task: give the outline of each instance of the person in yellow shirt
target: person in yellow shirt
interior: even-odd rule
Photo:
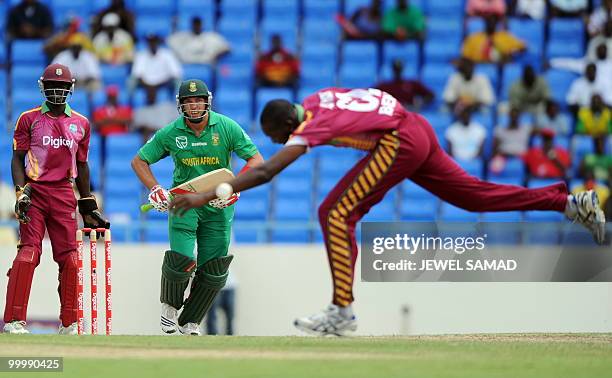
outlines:
[[[600,94],[594,94],[591,99],[591,103],[590,107],[581,107],[578,113],[576,129],[576,133],[587,134],[596,137],[603,135],[608,135],[612,134],[612,113],[608,107],[607,109]]]
[[[478,63],[495,63],[504,62],[510,59],[513,55],[526,50],[526,46],[524,42],[507,31],[497,31],[497,17],[490,16],[485,19],[485,32],[477,32],[470,35],[465,39],[462,49],[462,55]]]
[[[610,195],[610,189],[604,184],[599,183],[595,179],[594,172],[591,170],[585,170],[585,176],[584,183],[580,185],[576,186],[572,188],[572,194],[587,190],[594,190],[597,194],[600,200],[600,206],[604,211],[604,207]]]

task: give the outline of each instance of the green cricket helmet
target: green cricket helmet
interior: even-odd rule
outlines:
[[[176,97],[178,112],[185,118],[192,122],[200,122],[208,113],[211,107],[212,101],[212,93],[208,89],[207,85],[201,80],[195,79],[190,79],[182,82],[179,88],[178,94]],[[192,114],[189,109],[189,105],[184,103],[184,100],[191,97],[204,98],[204,108],[199,115]]]

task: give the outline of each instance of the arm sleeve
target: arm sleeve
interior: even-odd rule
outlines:
[[[83,138],[79,141],[77,153],[76,160],[80,162],[88,162],[88,157],[90,140],[91,128],[88,121],[84,128],[84,134]]]
[[[16,126],[14,131],[13,144],[13,150],[29,150],[31,137],[30,130],[30,122],[22,114],[17,121]]]
[[[230,129],[232,141],[232,149],[241,159],[246,160],[252,157],[258,153],[258,149],[253,143],[251,139],[241,127],[235,122],[231,120],[231,129]]]
[[[138,151],[138,155],[141,159],[149,164],[152,164],[160,160],[169,155],[169,153],[166,149],[163,142],[164,136],[163,129],[157,131],[153,137]]]

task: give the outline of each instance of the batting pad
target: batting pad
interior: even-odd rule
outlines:
[[[182,307],[184,299],[184,293],[189,283],[189,280],[196,265],[195,261],[175,251],[167,250],[165,254],[162,267],[161,286],[160,301],[178,309]]]

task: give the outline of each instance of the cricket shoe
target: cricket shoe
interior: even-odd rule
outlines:
[[[177,329],[178,310],[171,306],[165,303],[162,303],[162,307],[160,319],[160,323],[162,331],[167,334],[173,334],[177,332],[178,328]]]
[[[565,213],[568,218],[574,222],[577,222],[581,224],[591,232],[595,241],[599,244],[604,244],[606,222],[604,213],[599,206],[599,200],[596,192],[590,190],[581,192],[574,195],[570,193],[568,200],[568,204]]]
[[[183,326],[179,326],[179,330],[183,335],[192,336],[200,336],[200,328],[199,324],[195,323],[188,323]]]
[[[78,335],[78,329],[77,322],[75,322],[65,328],[63,325],[60,325],[58,332],[59,335]]]
[[[294,321],[294,326],[300,330],[312,334],[322,336],[330,335],[343,336],[348,332],[354,332],[357,328],[357,320],[354,315],[346,316],[340,313],[340,309],[337,305],[331,304],[329,306],[320,312],[307,317],[299,318]]]
[[[3,329],[4,333],[15,334],[29,334],[30,332],[25,328],[26,322],[24,321],[13,321],[5,324]]]

